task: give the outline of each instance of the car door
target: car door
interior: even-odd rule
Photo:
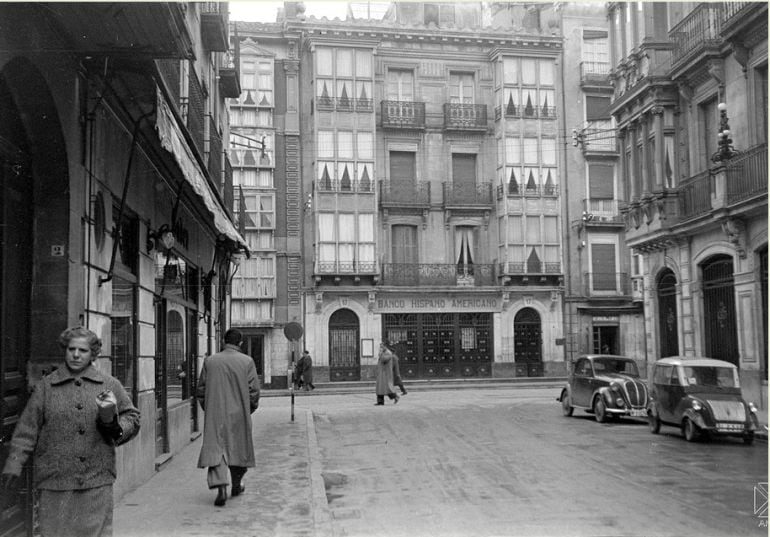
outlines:
[[[685,388],[686,382],[681,366],[677,365],[672,367],[670,379],[667,391],[667,400],[664,407],[665,416],[662,420],[677,424],[681,422],[683,408],[681,404],[685,396]]]
[[[572,392],[572,400],[573,406],[587,407],[591,392],[591,369],[589,360],[585,358],[581,358],[576,363],[573,377]]]

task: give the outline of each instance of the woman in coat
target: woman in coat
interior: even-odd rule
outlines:
[[[399,397],[395,392],[393,381],[393,368],[392,363],[393,357],[393,353],[388,347],[386,343],[381,342],[376,373],[376,391],[377,401],[376,405],[384,405],[384,397],[387,395],[395,404],[399,402]]]
[[[32,454],[34,486],[40,491],[38,517],[40,533],[43,537],[104,537],[112,535],[113,500],[113,485],[116,476],[115,447],[128,441],[137,434],[140,424],[140,414],[119,381],[97,369],[93,364],[101,349],[101,340],[92,331],[79,327],[65,330],[58,339],[64,352],[64,365],[41,379],[35,387],[14,431],[8,457],[2,472],[3,489],[13,490],[27,458]]]

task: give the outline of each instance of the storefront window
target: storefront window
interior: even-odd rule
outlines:
[[[112,375],[122,383],[129,395],[133,395],[134,381],[135,353],[135,326],[133,321],[135,308],[134,291],[134,285],[129,281],[116,277],[112,281],[111,345]]]

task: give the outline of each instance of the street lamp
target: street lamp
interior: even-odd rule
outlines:
[[[718,135],[718,150],[711,156],[711,160],[716,163],[728,160],[739,154],[732,145],[731,133],[728,121],[727,110],[726,104],[723,102],[718,104],[718,109],[720,113],[720,125]]]
[[[265,140],[266,136],[262,134],[261,140],[258,140],[239,133],[231,132],[231,136],[237,136],[249,141],[258,146],[260,150],[260,166],[270,166],[270,156],[265,152],[266,145]],[[239,143],[231,140],[231,145],[254,149],[253,145]]]

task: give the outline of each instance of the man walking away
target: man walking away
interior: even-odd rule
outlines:
[[[234,498],[244,491],[241,480],[248,467],[255,467],[255,460],[251,424],[251,414],[258,408],[259,394],[259,382],[254,361],[240,350],[243,337],[238,329],[229,329],[225,334],[223,350],[205,359],[200,374],[196,394],[205,412],[203,442],[198,463],[198,468],[208,468],[207,482],[210,489],[218,489],[215,506],[224,506],[227,498],[228,470],[232,479],[231,493]]]
[[[301,358],[299,359],[298,364],[299,375],[301,376],[301,384],[304,388],[305,391],[310,391],[315,389],[313,382],[312,363],[312,359],[308,351],[304,350]]]
[[[399,386],[402,395],[406,395],[407,393],[400,374],[399,359],[398,355],[395,351],[394,345],[387,345],[391,350],[393,354],[392,360],[393,368],[393,380],[394,386]]]

